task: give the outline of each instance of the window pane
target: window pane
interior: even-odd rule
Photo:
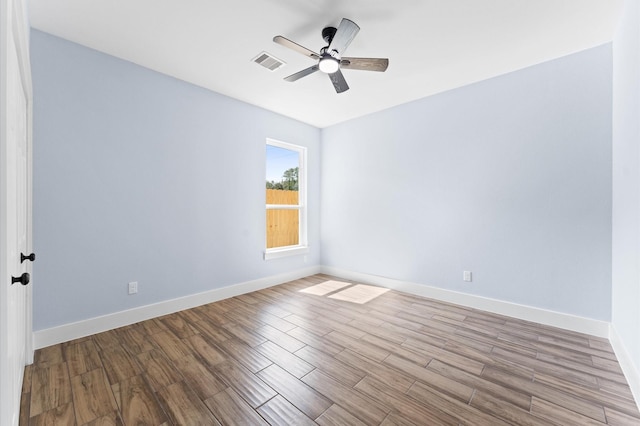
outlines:
[[[299,146],[267,138],[266,151],[266,197],[266,244],[265,259],[275,258],[290,251],[294,255],[299,248],[306,248],[307,241],[306,224],[306,190],[305,186],[306,148]]]
[[[299,210],[295,209],[288,210],[278,209],[268,209],[266,212],[267,234],[267,248],[272,248],[290,246],[299,244]]]
[[[266,204],[298,205],[298,190],[294,191],[271,189],[266,189]]]
[[[266,190],[267,188],[266,201],[267,204],[276,204],[297,205],[299,201],[298,196],[299,153],[295,151],[270,145],[266,146]]]

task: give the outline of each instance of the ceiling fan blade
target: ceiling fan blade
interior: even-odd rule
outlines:
[[[275,36],[273,39],[274,42],[298,52],[304,55],[313,59],[317,60],[321,57],[314,52],[282,36]]]
[[[311,74],[319,70],[319,68],[318,64],[317,64],[310,67],[293,74],[289,76],[284,78],[285,81],[292,82],[296,81],[301,78]]]
[[[390,61],[386,58],[356,58],[346,57],[341,59],[340,64],[341,68],[344,69],[362,70],[371,71],[384,72],[387,68]]]
[[[340,70],[339,70],[334,73],[328,74],[329,77],[337,93],[341,93],[346,91],[350,89],[343,75]]]
[[[352,21],[348,19],[343,18],[329,46],[328,52],[337,51],[339,55],[342,55],[346,49],[350,44],[353,40],[360,29],[360,27]]]

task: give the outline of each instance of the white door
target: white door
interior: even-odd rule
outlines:
[[[31,271],[31,261],[21,259],[21,254],[30,255],[31,243],[31,206],[30,176],[31,154],[30,146],[31,108],[31,85],[26,37],[27,28],[23,16],[23,5],[21,0],[1,1],[0,20],[0,194],[0,425],[18,425],[20,400],[24,366],[32,361],[31,322],[31,295],[30,284],[24,286]]]

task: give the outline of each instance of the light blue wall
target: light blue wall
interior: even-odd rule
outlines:
[[[601,320],[611,320],[611,160],[612,49],[610,44],[324,129],[317,129],[34,30],[31,43],[34,80],[34,247],[39,256],[35,266],[34,330],[42,329],[319,264],[425,284]],[[264,142],[269,137],[309,147],[310,256],[263,262],[264,241]],[[139,280],[141,293],[128,297],[125,283]],[[473,283],[462,282],[462,270],[473,270]]]
[[[621,23],[613,43],[613,219],[613,301],[612,324],[635,363],[636,373],[640,371],[640,169],[640,4],[634,0],[627,0],[625,6]]]
[[[34,248],[38,258],[34,265],[34,331],[314,265],[319,263],[319,153],[320,131],[315,128],[128,63],[35,30],[31,39],[34,99]],[[309,147],[309,241],[312,248],[306,262],[303,256],[265,262],[262,258],[265,241],[264,187],[265,173],[265,142],[268,137]],[[127,296],[127,282],[139,281],[139,294]]]
[[[324,129],[322,133],[321,241],[323,265],[428,285],[605,321],[611,318],[611,109],[612,45],[603,46]],[[463,270],[473,271],[473,283],[462,282]]]

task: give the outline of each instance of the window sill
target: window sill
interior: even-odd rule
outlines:
[[[273,249],[269,249],[264,252],[264,260],[268,260],[297,255],[308,254],[309,250],[308,246],[291,246],[287,247]]]

